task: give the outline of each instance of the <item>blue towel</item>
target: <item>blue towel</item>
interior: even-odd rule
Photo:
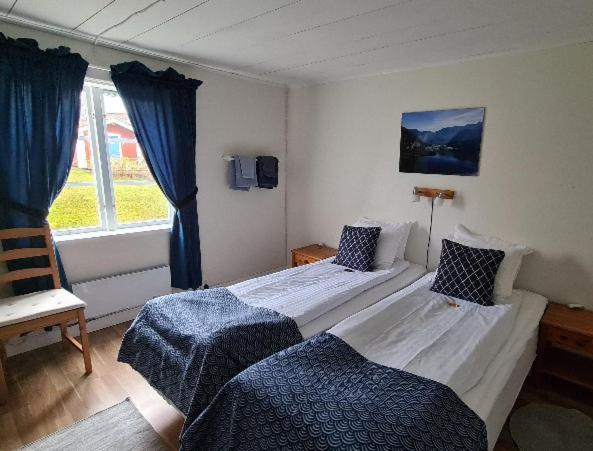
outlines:
[[[256,158],[247,156],[236,156],[234,160],[239,162],[238,168],[239,167],[241,172],[241,176],[245,179],[251,180],[256,178]]]
[[[258,188],[264,188],[271,189],[277,187],[278,183],[278,158],[271,156],[257,156],[257,170]]]
[[[228,171],[228,180],[229,186],[232,190],[243,191],[249,191],[250,187],[249,186],[245,187],[241,186],[238,186],[236,182],[236,162],[235,160],[231,160],[230,162],[229,160]]]
[[[254,157],[235,156],[235,186],[243,188],[249,188],[253,186],[257,186],[257,178],[256,174],[255,165],[256,161]]]

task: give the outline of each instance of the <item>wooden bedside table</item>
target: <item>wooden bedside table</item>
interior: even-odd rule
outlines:
[[[536,382],[539,387],[542,383],[544,375],[550,375],[555,377],[589,389],[593,389],[593,311],[578,309],[572,309],[560,304],[550,303],[540,323],[538,354],[535,371]]]
[[[292,250],[292,267],[301,266],[307,264],[316,262],[323,259],[329,258],[336,255],[337,251],[336,249],[326,246],[321,246],[317,244],[311,245]]]

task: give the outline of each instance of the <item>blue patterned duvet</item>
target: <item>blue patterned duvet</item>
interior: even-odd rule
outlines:
[[[272,354],[302,341],[302,337],[295,322],[291,319],[271,310],[250,306],[240,301],[225,288],[188,292],[165,296],[149,301],[140,312],[123,339],[118,358],[122,362],[128,363],[183,412],[187,416],[186,424],[190,424],[210,402],[223,385],[244,369]]]
[[[182,450],[374,450],[463,450],[480,451],[488,449],[485,423],[445,385],[399,370],[383,366],[369,361],[336,336],[325,333],[272,356],[244,371],[227,383],[197,420],[187,426],[182,436]]]

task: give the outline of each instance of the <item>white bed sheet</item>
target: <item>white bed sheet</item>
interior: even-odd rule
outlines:
[[[410,263],[409,267],[396,276],[365,291],[346,302],[304,325],[299,328],[304,340],[332,327],[348,317],[357,313],[390,295],[406,287],[421,278],[426,272],[425,266]]]
[[[379,364],[402,370],[443,383],[461,395],[473,387],[480,379],[507,339],[513,327],[519,308],[521,296],[504,305],[484,306],[443,295],[429,290],[435,273],[431,273],[404,289],[349,318],[328,331],[344,340],[365,358]],[[450,303],[458,305],[453,308]]]
[[[252,279],[227,287],[238,299],[252,306],[268,308],[291,318],[301,327],[350,300],[357,295],[377,285],[395,277],[406,269],[410,264],[406,261],[396,262],[392,268],[385,270],[378,270],[370,272],[348,271],[345,267],[331,263],[333,257],[316,263],[293,268]]]
[[[535,358],[539,323],[547,305],[547,299],[541,295],[525,290],[513,290],[513,296],[521,296],[521,303],[514,326],[506,342],[489,366],[480,381],[470,390],[461,396],[462,400],[485,421],[488,432],[489,449],[493,448],[504,424]]]

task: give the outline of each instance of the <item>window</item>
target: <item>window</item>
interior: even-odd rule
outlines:
[[[71,169],[66,185],[52,206],[48,219],[52,228],[58,233],[110,230],[126,227],[169,223],[172,211],[167,200],[154,180],[143,157],[122,100],[112,86],[87,83],[82,93],[78,137]]]
[[[119,135],[112,134],[108,134],[108,148],[110,157],[119,158],[123,157],[122,156],[122,148],[121,144],[119,140]]]

